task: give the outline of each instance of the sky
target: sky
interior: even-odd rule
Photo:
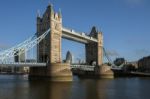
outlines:
[[[145,56],[150,55],[150,48],[149,44],[150,40],[150,0],[1,0],[0,3],[0,49],[6,49],[19,43],[32,36],[36,31],[36,20],[37,10],[39,10],[42,16],[49,2],[53,4],[55,11],[61,9],[62,13],[63,20],[63,26],[76,30],[76,31],[89,33],[92,27],[92,26],[96,26],[98,30],[103,32],[104,40],[104,47],[112,60],[118,57],[124,57],[128,61],[135,61]],[[63,39],[62,46],[62,56],[64,59],[68,50],[72,52],[75,59],[85,59],[85,45]]]

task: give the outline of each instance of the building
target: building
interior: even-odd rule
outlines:
[[[17,62],[25,62],[25,50],[20,52],[18,50],[14,55],[14,61]]]
[[[138,69],[138,62],[136,61],[132,61],[130,62],[126,62],[127,65],[131,65],[132,66],[136,69]]]
[[[138,70],[142,72],[150,72],[150,56],[146,56],[148,57],[144,57],[138,61]]]

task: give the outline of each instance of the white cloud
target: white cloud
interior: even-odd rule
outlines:
[[[139,58],[142,57],[150,55],[150,50],[148,49],[137,49],[133,52],[135,52],[135,55],[139,57]]]
[[[5,44],[0,44],[0,50],[6,49],[10,47],[11,46],[9,46]]]
[[[115,50],[106,50],[106,54],[109,56],[111,56],[118,57],[119,55],[119,53]]]
[[[134,6],[143,5],[143,3],[146,1],[144,0],[125,0],[130,6]]]
[[[137,61],[142,58],[146,56],[149,56],[150,54],[150,49],[146,48],[148,49],[144,48],[140,48],[142,49],[135,49],[129,52],[126,57],[127,61]]]

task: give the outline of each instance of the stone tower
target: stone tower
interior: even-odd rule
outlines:
[[[62,19],[61,12],[57,13],[54,12],[52,5],[49,4],[43,16],[38,15],[37,18],[37,34],[38,38],[39,36],[50,28],[50,32],[37,46],[37,58],[38,62],[43,62],[47,63],[47,66],[43,67],[32,67],[30,68],[29,79],[39,79],[37,78],[49,79],[52,81],[72,81],[72,73],[70,68],[70,64],[68,63],[62,63],[61,54],[61,47],[62,29]]]
[[[98,39],[98,42],[90,42],[85,45],[86,49],[86,61],[88,64],[92,64],[92,62],[96,62],[97,65],[102,65],[103,61],[103,37],[102,32],[98,32],[96,28],[97,27],[93,27],[90,34],[91,37]]]
[[[43,33],[50,28],[50,32],[45,39],[40,42],[37,49],[37,57],[38,62],[43,62],[56,63],[60,63],[61,61],[61,44],[62,28],[62,19],[61,12],[57,13],[54,12],[52,5],[49,4],[45,12],[42,17],[39,14],[37,17],[37,35],[39,36]]]

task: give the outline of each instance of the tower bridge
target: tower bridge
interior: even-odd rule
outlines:
[[[37,31],[36,35],[17,45],[7,50],[0,52],[0,60],[2,64],[0,64],[0,65],[4,65],[3,61],[15,56],[25,52],[29,50],[35,46],[37,46],[37,63],[12,63],[12,64],[5,62],[5,65],[12,65],[23,66],[27,65],[30,66],[30,71],[29,78],[35,78],[42,77],[49,78],[53,81],[71,81],[72,79],[72,75],[71,68],[74,68],[72,64],[70,67],[70,63],[64,63],[62,62],[61,51],[61,39],[63,38],[71,40],[85,44],[86,58],[86,63],[88,64],[83,67],[87,66],[89,70],[93,70],[93,67],[89,67],[89,66],[92,62],[96,62],[97,67],[98,66],[102,65],[103,61],[103,37],[102,32],[100,32],[95,28],[97,27],[93,27],[89,35],[86,34],[82,32],[81,33],[77,32],[72,29],[68,29],[62,26],[62,17],[61,12],[56,13],[50,3],[47,7],[46,11],[44,12],[43,16],[38,15],[37,18]],[[16,54],[18,52],[20,53]]]

